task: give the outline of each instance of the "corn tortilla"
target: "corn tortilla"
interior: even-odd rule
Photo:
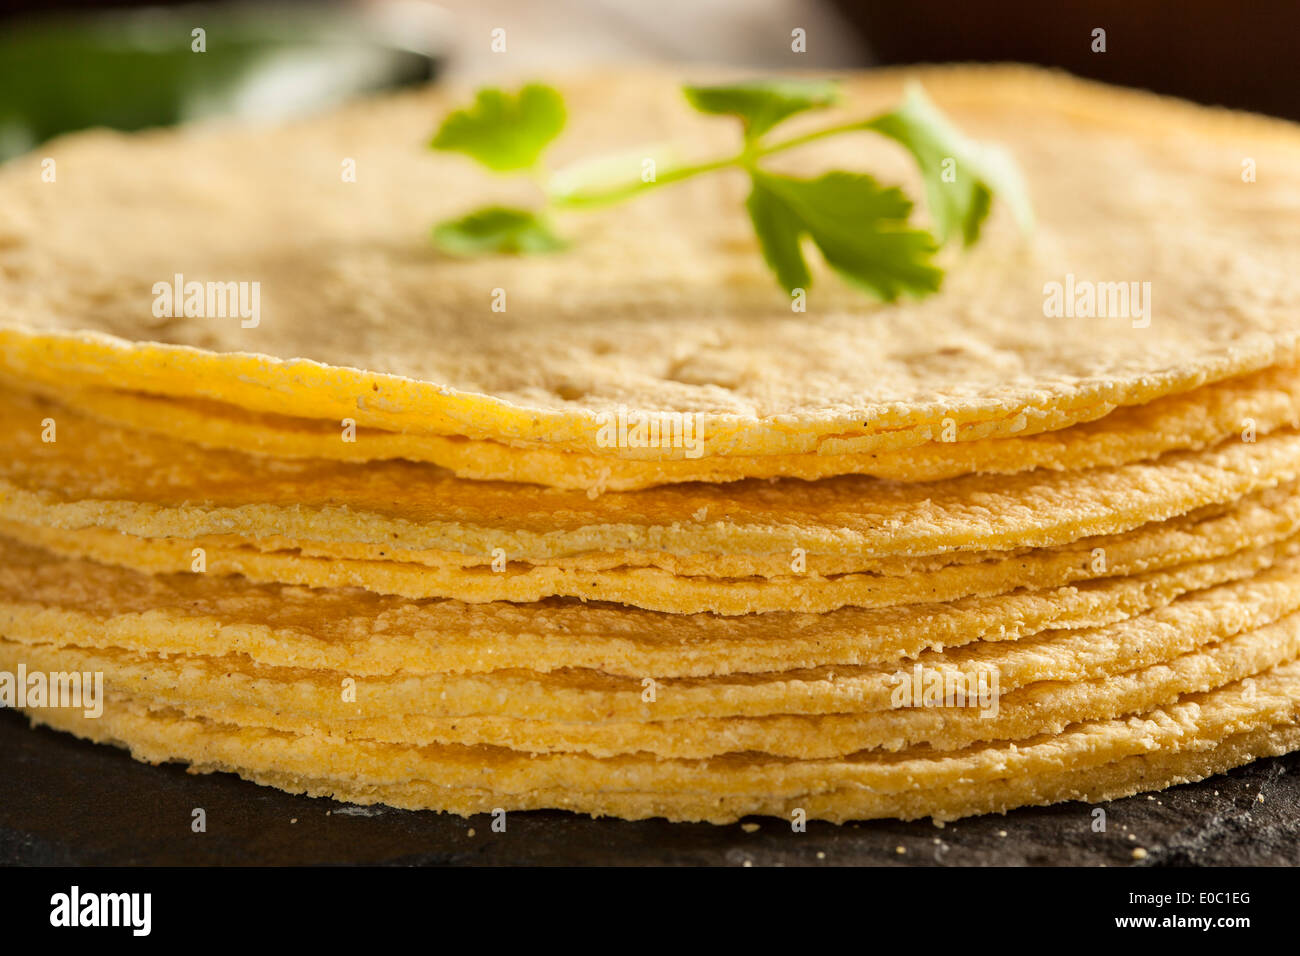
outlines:
[[[202,535],[280,536],[306,542],[365,542],[413,550],[446,550],[523,562],[600,551],[759,554],[803,552],[874,557],[1054,546],[1099,534],[1115,534],[1300,479],[1300,430],[1283,429],[1248,442],[1235,438],[1203,451],[1169,452],[1150,462],[1063,472],[1041,470],[1008,476],[966,476],[933,483],[896,483],[852,475],[815,482],[750,480],[729,485],[681,485],[589,498],[584,493],[493,482],[466,482],[431,466],[395,461],[366,463],[273,460],[244,454],[206,450],[174,440],[113,428],[65,410],[55,422],[57,441],[42,441],[50,404],[11,392],[0,404],[0,424],[11,430],[8,458],[0,461],[0,518],[66,529],[102,527],[142,536],[191,538]]]
[[[1073,682],[1047,681],[1028,684],[1007,694],[986,686],[984,699],[972,684],[970,697],[930,706],[848,713],[605,723],[552,722],[495,716],[438,717],[357,706],[358,717],[287,709],[285,697],[273,691],[256,701],[242,695],[186,694],[177,675],[188,668],[184,659],[154,660],[142,669],[137,656],[95,654],[78,648],[0,642],[0,661],[11,670],[23,661],[30,670],[103,672],[114,697],[144,701],[150,709],[171,709],[217,722],[298,734],[416,745],[495,746],[528,753],[580,752],[602,757],[641,753],[676,759],[703,759],[727,753],[748,752],[803,759],[825,759],[873,749],[899,750],[923,744],[935,750],[959,749],[981,741],[1014,740],[1062,732],[1070,724],[1148,711],[1175,703],[1183,694],[1204,692],[1244,679],[1300,656],[1300,614],[1291,614],[1277,622],[1161,663],[1112,676]]]
[[[1061,470],[1121,464],[1153,458],[1166,451],[1202,449],[1247,430],[1262,435],[1277,428],[1300,426],[1300,369],[1281,367],[1221,382],[1138,406],[1122,408],[1088,423],[1029,436],[929,442],[905,449],[831,455],[826,441],[818,454],[643,461],[555,450],[539,444],[522,446],[450,436],[358,428],[349,442],[340,424],[251,411],[206,400],[163,398],[142,393],[97,389],[69,390],[66,385],[37,390],[43,395],[109,424],[195,442],[208,447],[290,458],[317,458],[358,462],[395,459],[433,463],[464,479],[519,482],[592,492],[636,490],[681,482],[728,482],[750,477],[784,477],[811,480],[848,474],[867,475],[898,481],[933,481],[969,473],[1012,474],[1038,468]]]
[[[1145,614],[1106,627],[1045,633],[1008,642],[976,643],[940,652],[922,652],[910,666],[899,663],[841,667],[823,666],[777,672],[693,678],[619,677],[597,671],[569,669],[543,673],[525,669],[454,675],[439,674],[378,676],[356,682],[356,702],[345,699],[341,688],[349,673],[267,668],[239,657],[208,659],[188,655],[177,668],[115,648],[94,651],[105,663],[101,670],[133,673],[160,694],[170,692],[182,699],[237,703],[340,718],[416,713],[433,717],[498,716],[565,722],[657,721],[684,718],[850,713],[890,709],[898,679],[917,666],[948,679],[973,681],[995,671],[1003,694],[1038,681],[1079,681],[1120,674],[1189,653],[1199,647],[1271,624],[1300,608],[1300,575],[1294,559],[1252,578],[1196,592]]]
[[[413,602],[354,589],[327,590],[251,583],[242,579],[191,574],[151,575],[87,561],[63,558],[0,537],[0,627],[8,640],[215,657],[244,654],[254,665],[345,671],[358,677],[403,673],[478,673],[506,669],[556,670],[576,667],[621,676],[697,677],[839,665],[884,663],[974,642],[1008,641],[1045,631],[1103,626],[1165,605],[1184,594],[1248,577],[1294,555],[1300,546],[1294,538],[1208,560],[1066,587],[931,604],[875,609],[848,608],[819,615],[778,613],[724,617],[709,614],[671,615],[606,605],[554,600],[525,606],[502,603],[472,605],[440,600]]]
[[[393,805],[468,812],[457,791],[491,789],[504,809],[552,807],[630,817],[655,815],[722,822],[751,813],[787,815],[799,806],[811,817],[838,820],[884,816],[946,818],[1092,794],[1110,797],[1180,782],[1266,754],[1285,752],[1300,743],[1295,728],[1300,662],[1291,662],[1243,682],[1186,698],[1139,716],[1074,725],[1062,734],[1021,742],[980,745],[951,753],[873,752],[824,761],[729,755],[700,762],[630,756],[601,759],[572,754],[526,755],[498,748],[437,746],[415,747],[295,735],[186,718],[173,711],[116,705],[96,721],[71,708],[32,711],[33,721],[130,748],[135,758],[154,763],[183,759],[201,770],[230,770],[255,778],[266,775],[282,781],[325,780],[345,799],[364,792]],[[526,796],[538,790],[569,799],[537,804]],[[1167,768],[1135,779],[1129,772],[1134,758],[1148,769]],[[418,803],[403,802],[396,794],[413,790],[421,795]],[[649,795],[657,804],[652,812],[633,810]],[[1211,759],[1213,750],[1228,743],[1228,760]],[[953,800],[949,787],[967,796]]]
[[[465,202],[526,202],[522,184],[489,180],[462,159],[421,150],[434,118],[465,98],[463,90],[429,90],[379,99],[273,129],[225,124],[140,135],[93,132],[58,140],[41,153],[80,173],[42,185],[32,155],[0,170],[0,354],[11,373],[53,381],[207,398],[251,409],[402,431],[412,427],[480,439],[533,442],[617,457],[684,457],[682,449],[601,447],[596,417],[619,408],[700,415],[709,455],[805,454],[834,437],[849,451],[893,430],[908,444],[931,440],[942,421],[991,424],[979,437],[1042,431],[1299,358],[1294,318],[1300,284],[1293,265],[1300,237],[1298,217],[1255,213],[1296,207],[1300,135],[1292,124],[1209,109],[1021,67],[945,67],[872,72],[847,79],[846,99],[855,117],[894,105],[911,77],[970,135],[1006,146],[1024,170],[1040,223],[1030,245],[998,207],[979,247],[952,267],[940,296],[884,308],[821,274],[804,313],[795,313],[764,272],[743,208],[745,177],[726,173],[681,184],[616,209],[573,217],[574,249],[559,256],[451,261],[429,251],[427,224],[463,212]],[[678,76],[618,71],[563,83],[573,120],[552,157],[557,164],[649,141],[689,142],[704,156],[734,151],[734,126],[693,112],[681,99]],[[237,320],[154,317],[152,287],[177,273],[179,248],[189,280],[260,282],[262,315],[254,328]],[[1152,321],[1055,319],[1044,316],[1044,284],[1069,274],[1097,282],[1151,281]],[[918,177],[896,145],[879,138],[840,137],[783,157],[778,168],[864,168],[919,195]],[[1244,154],[1272,172],[1244,189],[1237,174]],[[340,183],[337,159],[348,155],[364,170],[356,183]],[[205,228],[195,233],[176,209],[203,209]],[[506,311],[491,310],[496,288],[509,295]]]

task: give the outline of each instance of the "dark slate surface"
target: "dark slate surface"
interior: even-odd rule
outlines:
[[[491,833],[489,816],[468,819],[429,813],[358,807],[294,796],[249,784],[229,774],[192,776],[178,766],[152,767],[134,762],[123,751],[94,745],[45,729],[30,729],[21,714],[0,712],[0,864],[180,865],[343,864],[854,865],[1270,865],[1300,863],[1300,754],[1260,762],[1205,782],[1105,804],[1107,832],[1092,832],[1093,806],[1072,803],[956,822],[941,828],[928,821],[905,823],[885,821],[843,826],[813,823],[800,835],[771,818],[725,827],[589,819],[559,812],[510,814],[506,834]],[[207,833],[190,832],[191,812],[197,806],[207,810]],[[1145,860],[1134,860],[1135,846],[1147,851]]]

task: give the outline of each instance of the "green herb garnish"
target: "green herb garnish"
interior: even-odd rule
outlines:
[[[564,247],[565,243],[555,235],[541,218],[531,211],[506,207],[495,206],[481,208],[462,217],[440,223],[434,228],[434,241],[441,249],[453,255],[468,256],[492,252],[519,253],[533,253],[553,251]]]
[[[562,129],[566,115],[561,95],[550,87],[532,83],[513,95],[496,89],[480,90],[472,107],[449,114],[430,144],[435,149],[462,152],[496,172],[529,171],[542,187],[547,203],[539,210],[492,206],[435,226],[434,242],[452,255],[549,252],[565,246],[546,220],[552,210],[594,208],[629,200],[649,190],[727,168],[744,168],[752,183],[746,206],[764,258],[785,291],[810,288],[811,277],[803,250],[805,238],[817,246],[827,264],[852,285],[885,301],[928,295],[939,288],[944,272],[932,261],[940,246],[958,234],[966,246],[976,241],[995,194],[1008,203],[1024,229],[1032,222],[1028,201],[1014,164],[1002,152],[966,139],[914,85],[899,108],[867,119],[824,127],[790,139],[771,141],[767,134],[791,116],[827,107],[839,101],[839,86],[827,81],[778,80],[716,86],[686,86],[686,98],[700,112],[737,117],[743,126],[740,152],[709,162],[657,169],[654,176],[609,184],[609,168],[627,169],[628,160],[597,161],[547,177],[541,169],[541,155]],[[935,233],[909,224],[913,203],[899,188],[882,185],[864,172],[835,171],[807,180],[764,170],[763,158],[822,138],[862,131],[874,132],[896,140],[913,156],[922,173]]]
[[[534,169],[537,165],[542,152],[560,133],[567,118],[561,94],[550,86],[529,83],[513,95],[492,88],[480,89],[472,106],[449,113],[429,145],[435,149],[465,153],[494,171],[505,172]]]

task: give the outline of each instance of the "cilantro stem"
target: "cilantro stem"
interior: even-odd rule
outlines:
[[[865,120],[859,120],[820,129],[767,146],[759,148],[757,152],[757,156],[764,156],[794,148],[816,140],[846,133],[868,129],[875,120],[875,117]]]
[[[665,170],[649,182],[637,180],[602,190],[582,191],[566,195],[550,194],[549,201],[557,208],[575,209],[592,208],[628,200],[657,187],[679,182],[697,176],[729,168],[750,168],[762,157],[794,148],[819,139],[868,128],[872,120],[859,120],[821,129],[770,145],[750,144],[741,152],[725,158]]]
[[[604,190],[582,191],[566,195],[550,194],[549,199],[554,206],[567,209],[590,208],[610,204],[626,200],[657,187],[671,184],[700,175],[741,164],[745,154],[739,154],[730,157],[702,163],[668,169],[650,181],[636,180]]]

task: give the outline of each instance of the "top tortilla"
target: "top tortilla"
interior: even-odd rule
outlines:
[[[1300,129],[1286,123],[1219,111],[1022,68],[961,67],[874,73],[850,78],[846,111],[861,116],[898,102],[905,78],[913,76],[965,132],[1009,148],[1025,172],[1039,227],[1025,240],[1000,205],[974,251],[951,257],[944,292],[920,302],[881,306],[819,273],[805,313],[796,315],[762,264],[743,210],[744,176],[727,172],[659,190],[635,202],[561,220],[575,245],[557,255],[449,260],[429,247],[430,224],[487,202],[532,203],[532,186],[422,147],[439,118],[467,92],[429,90],[376,100],[277,129],[217,124],[139,135],[92,132],[57,141],[0,169],[0,354],[10,371],[50,380],[223,400],[249,409],[510,442],[537,442],[619,457],[675,458],[682,449],[601,448],[596,415],[616,409],[702,414],[707,455],[808,454],[827,441],[910,429],[920,444],[942,420],[985,423],[980,436],[1024,434],[1093,419],[1107,411],[1290,360],[1300,354]],[[669,140],[693,156],[723,154],[737,143],[734,123],[693,114],[677,88],[684,76],[643,72],[595,76],[565,84],[571,124],[553,152],[554,165]],[[235,319],[154,318],[152,286],[178,273],[197,281],[259,281],[262,322],[247,330]],[[1095,282],[1151,282],[1151,326],[1134,329],[1128,319],[1046,318],[1043,287],[1068,275]],[[781,168],[808,174],[832,166],[866,170],[921,197],[918,177],[899,147],[878,137],[846,135],[780,158]],[[41,159],[56,160],[57,182],[41,182]],[[344,158],[356,159],[357,183],[340,181]],[[508,312],[491,312],[493,289],[506,290]],[[1258,182],[1242,182],[1244,159],[1254,160]]]

